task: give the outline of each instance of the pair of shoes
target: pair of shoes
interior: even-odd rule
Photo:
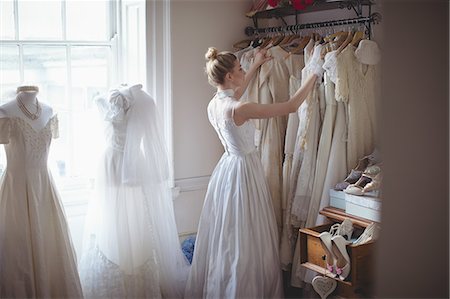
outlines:
[[[372,166],[376,166],[381,163],[381,159],[379,151],[375,148],[372,153],[359,159],[357,164],[350,172],[347,177],[343,181],[336,184],[334,188],[335,190],[340,191],[344,190],[350,185],[355,184],[360,179],[363,174],[367,173],[367,171],[371,169]]]
[[[345,193],[350,194],[361,196],[364,195],[364,190],[365,186],[371,182],[372,182],[372,179],[366,175],[364,173],[359,180],[354,184],[352,184],[348,186],[344,190]]]
[[[363,232],[353,243],[355,245],[360,245],[377,239],[379,235],[380,228],[379,225],[374,222],[371,222],[366,228]]]
[[[339,235],[332,236],[329,232],[324,232],[319,235],[323,249],[326,253],[326,267],[328,271],[335,275],[339,277],[339,279],[344,280],[349,275],[350,271],[350,258],[346,250],[346,245],[350,243],[343,236]]]
[[[331,226],[329,233],[333,236],[339,235],[348,237],[347,238],[347,240],[350,240],[354,230],[353,223],[350,218],[346,218],[341,222],[343,223],[336,223]]]
[[[343,281],[348,275],[350,271],[350,259],[348,256],[345,245],[350,243],[348,240],[350,240],[354,229],[352,221],[347,217],[341,224],[337,223],[332,225],[329,232],[322,232],[319,236],[323,248],[326,253],[326,266],[327,270],[336,275]],[[347,241],[344,237],[345,235],[347,238]]]
[[[380,189],[382,177],[381,164],[372,165],[367,167],[360,178],[356,183],[348,185],[344,190],[345,193],[361,196],[368,192]]]

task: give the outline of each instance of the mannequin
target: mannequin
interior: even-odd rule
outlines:
[[[37,87],[20,86],[16,98],[0,107],[0,142],[4,147],[7,159],[7,166],[0,179],[0,298],[82,298],[83,294],[78,273],[75,253],[62,202],[48,166],[48,159],[52,139],[59,137],[58,120],[51,107],[39,102],[36,96],[39,91]]]
[[[36,86],[23,85],[18,87],[15,99],[0,106],[0,117],[18,117],[24,120],[36,131],[42,130],[47,124],[53,115],[53,111],[52,107],[39,101],[37,97],[39,90],[40,89]]]

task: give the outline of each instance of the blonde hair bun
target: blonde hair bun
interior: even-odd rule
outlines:
[[[214,47],[209,47],[207,53],[205,55],[206,60],[213,60],[217,59],[218,54],[218,50]]]

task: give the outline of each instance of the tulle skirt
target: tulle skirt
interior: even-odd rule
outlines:
[[[87,217],[82,259],[80,263],[80,275],[84,293],[86,298],[142,298],[181,297],[182,291],[187,274],[187,262],[182,264],[178,272],[167,262],[184,261],[178,240],[171,199],[167,200],[162,199],[165,195],[158,184],[154,184],[153,193],[148,192],[153,186],[144,187],[139,184],[130,185],[121,183],[122,152],[110,147],[106,152],[98,180],[96,195],[91,201]],[[168,289],[167,284],[173,284],[173,290]],[[168,240],[173,240],[170,246]]]

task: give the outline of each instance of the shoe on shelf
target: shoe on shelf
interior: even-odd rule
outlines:
[[[378,164],[382,162],[381,155],[378,149],[376,148],[375,148],[372,153],[367,156],[369,160],[369,165],[374,165]]]
[[[372,179],[366,175],[364,173],[359,180],[354,184],[349,185],[344,191],[344,192],[348,194],[359,195],[359,196],[364,195],[364,191],[363,190],[366,185],[372,181]]]
[[[381,172],[380,172],[372,178],[372,181],[367,184],[363,189],[363,193],[369,192],[371,191],[378,190],[381,188],[382,174]]]
[[[358,164],[352,169],[356,171],[361,171],[361,172],[365,170],[369,165],[370,161],[369,156],[366,156],[360,159],[359,158]]]
[[[344,180],[345,181],[337,183],[334,189],[340,191],[341,191],[347,188],[350,184],[354,184],[355,183],[359,180],[363,173],[363,171],[352,169],[350,173],[348,175]]]
[[[341,280],[345,280],[348,276],[351,268],[350,263],[350,258],[346,249],[346,245],[350,243],[344,239],[343,236],[339,235],[332,237],[332,251],[336,258],[336,266],[335,264],[336,273]]]
[[[369,166],[364,170],[363,174],[369,177],[372,177],[376,175],[381,172],[381,164],[378,164]]]
[[[374,222],[371,222],[366,228],[363,232],[353,243],[355,245],[360,245],[377,239],[378,238],[380,229],[379,225]]]
[[[375,148],[373,152],[369,155],[365,156],[358,160],[358,164],[351,170],[347,177],[343,181],[336,184],[334,188],[335,190],[340,191],[345,190],[349,185],[354,184],[360,179],[363,174],[367,173],[371,175],[373,174],[372,172],[380,170],[379,165],[381,165],[381,159],[379,151]]]

